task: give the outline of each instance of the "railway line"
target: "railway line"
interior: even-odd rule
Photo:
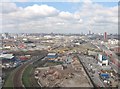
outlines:
[[[28,61],[20,66],[16,71],[13,78],[13,88],[16,89],[20,88],[21,89],[25,89],[25,88],[22,82],[22,75],[27,66],[30,66],[28,65],[32,64],[37,61],[45,57],[46,56],[41,54],[40,56],[34,56]]]

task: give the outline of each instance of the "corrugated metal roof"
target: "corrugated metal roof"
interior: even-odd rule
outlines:
[[[56,53],[48,53],[48,55],[56,55]]]
[[[4,58],[11,59],[14,57],[13,54],[2,54],[1,53],[0,58]]]

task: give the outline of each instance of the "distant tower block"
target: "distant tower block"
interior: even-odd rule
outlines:
[[[91,31],[89,29],[89,34],[91,34]]]
[[[105,32],[104,35],[104,41],[107,41],[107,32]]]
[[[89,36],[91,34],[91,30],[89,30]]]

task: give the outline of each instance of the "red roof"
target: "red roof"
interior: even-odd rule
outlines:
[[[20,58],[20,60],[28,60],[28,58],[24,56],[22,56],[18,58]]]

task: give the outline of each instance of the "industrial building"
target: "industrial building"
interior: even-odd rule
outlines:
[[[8,59],[12,59],[14,57],[13,54],[2,54],[1,53],[0,58]]]
[[[57,53],[48,53],[47,58],[57,58],[58,57]]]

